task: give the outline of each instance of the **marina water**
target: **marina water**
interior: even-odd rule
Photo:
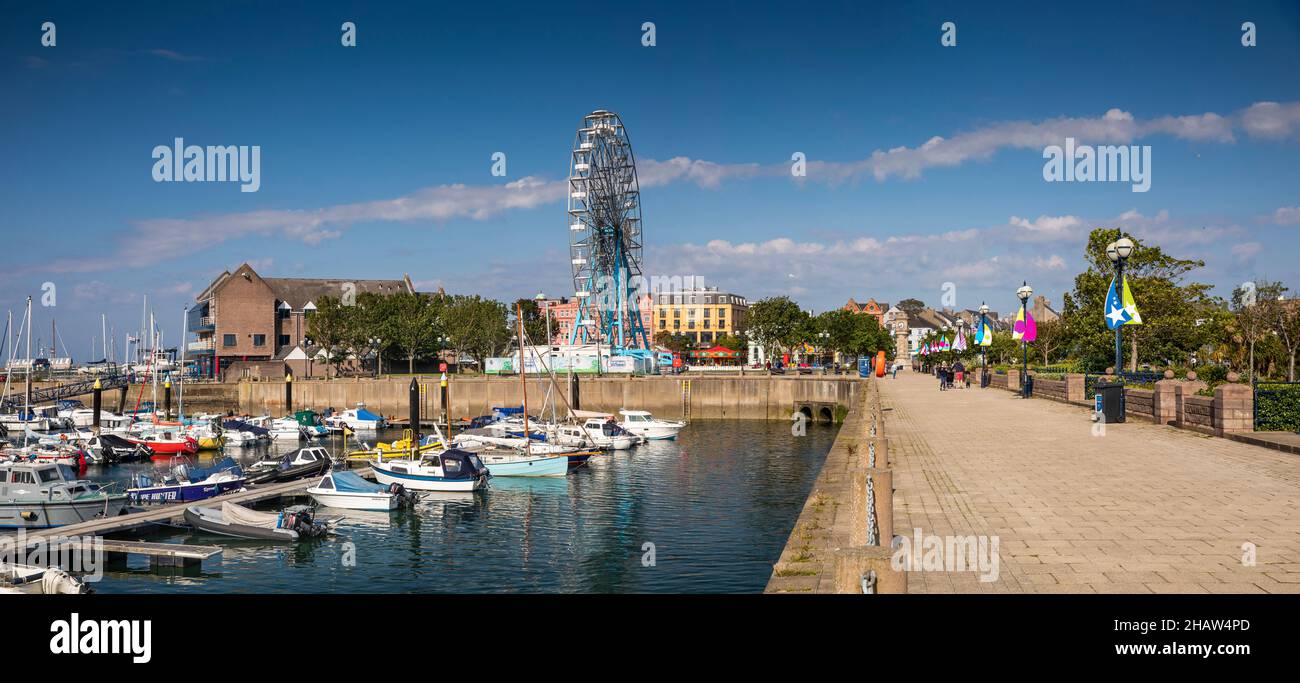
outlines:
[[[586,593],[591,592],[704,593],[761,593],[836,434],[835,426],[809,425],[806,436],[795,437],[785,422],[699,420],[691,423],[675,441],[653,442],[593,459],[590,465],[562,478],[493,478],[489,490],[475,494],[427,494],[413,510],[385,513],[321,510],[343,516],[335,535],[323,540],[284,545],[229,539],[175,529],[147,540],[224,546],[223,562],[184,574],[151,573],[145,558],[133,558],[126,571],[110,571],[93,589],[103,593],[184,592],[327,593],[484,592]],[[87,475],[100,480],[126,480],[133,470],[153,467],[146,463],[92,469]],[[226,451],[246,463],[267,455],[267,448]],[[399,432],[384,432],[381,439],[399,438]],[[341,445],[325,443],[337,454]]]

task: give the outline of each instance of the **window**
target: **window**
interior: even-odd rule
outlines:
[[[681,309],[676,307],[673,311],[673,317],[676,318],[680,318],[681,316]]]
[[[717,317],[720,319],[724,319],[726,316],[726,308],[717,308]]]
[[[40,479],[41,483],[47,483],[55,481],[59,479],[58,472],[53,468],[49,468],[45,469],[39,470],[36,472]]]
[[[278,336],[278,346],[284,346],[290,344],[290,335],[282,334]]]
[[[703,302],[707,304],[712,302],[712,296],[704,296],[704,300]]]
[[[12,473],[11,480],[14,483],[18,483],[31,484],[35,483],[31,472],[27,471],[16,471]]]
[[[694,320],[690,320],[689,322],[688,320],[688,329],[695,329],[695,322]]]
[[[666,320],[661,318],[659,322],[659,327],[662,331],[662,329],[666,329]]]
[[[703,322],[703,328],[706,329],[710,329],[710,320],[706,318]]]
[[[676,330],[680,329],[680,320],[674,320],[673,323],[673,329]]]
[[[707,319],[707,318],[711,317],[710,316],[711,309],[707,308],[703,309],[703,317]]]
[[[222,343],[223,347],[232,347],[236,346],[236,334],[223,334],[223,339]]]
[[[252,334],[253,346],[258,347],[262,347],[266,345],[266,334]]]

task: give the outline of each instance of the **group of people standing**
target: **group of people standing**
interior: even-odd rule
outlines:
[[[959,360],[950,365],[945,363],[935,366],[934,371],[935,376],[939,379],[941,392],[959,386],[970,387],[970,376],[962,362]]]

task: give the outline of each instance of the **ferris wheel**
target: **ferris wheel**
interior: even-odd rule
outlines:
[[[642,259],[643,246],[640,195],[634,156],[626,130],[618,114],[598,109],[585,116],[577,132],[571,156],[567,210],[573,279],[578,310],[569,340],[571,344],[606,341],[617,354],[635,349],[650,350],[650,342],[641,314],[638,288],[633,283],[643,282]]]

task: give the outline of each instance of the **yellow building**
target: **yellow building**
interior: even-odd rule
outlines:
[[[670,292],[654,293],[652,337],[662,332],[683,335],[694,344],[711,344],[718,338],[725,335],[738,335],[745,327],[748,304],[744,297],[721,291],[714,287],[700,289]]]

